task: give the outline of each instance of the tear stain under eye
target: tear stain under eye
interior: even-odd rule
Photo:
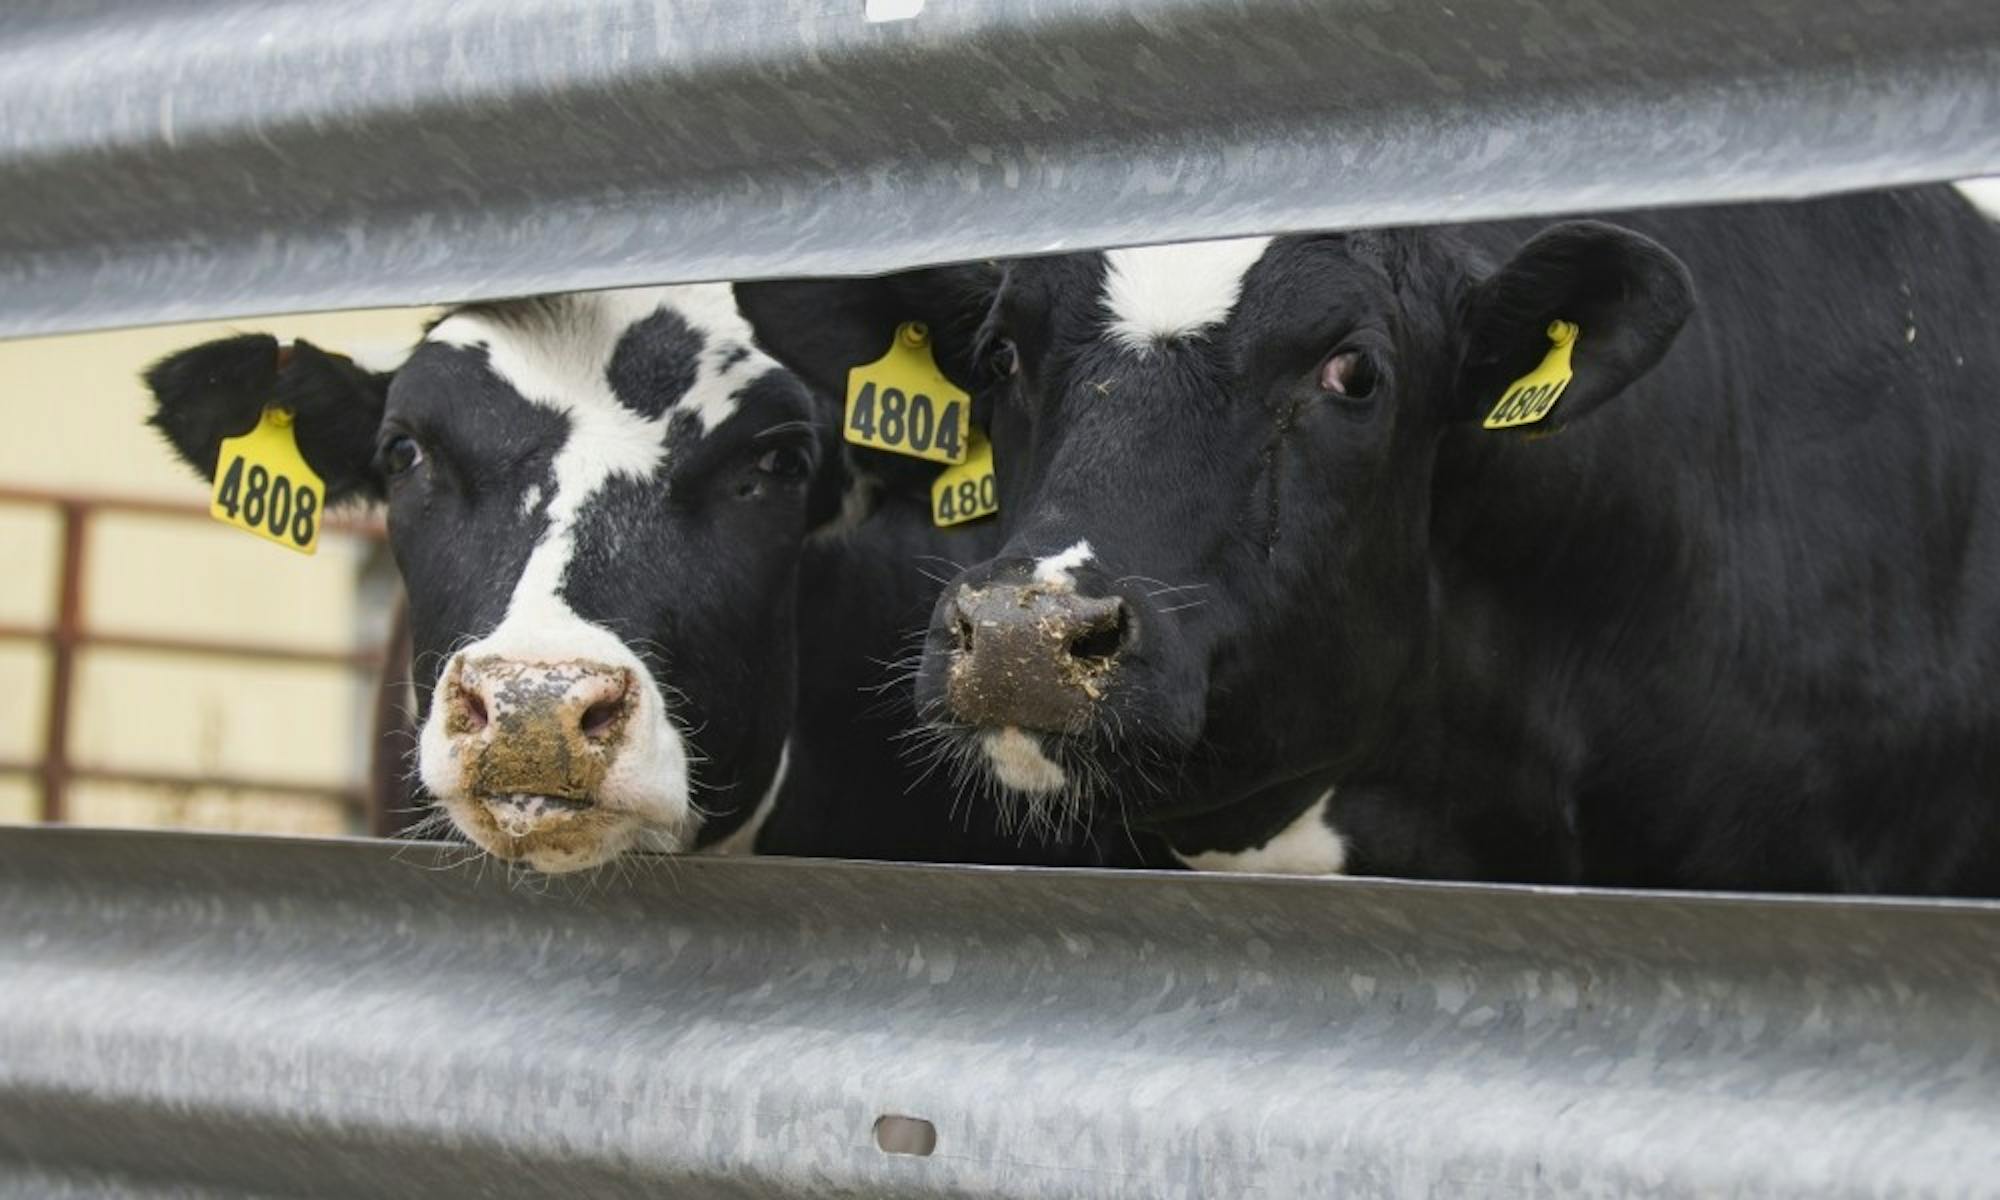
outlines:
[[[1295,427],[1306,401],[1294,401],[1284,410],[1271,437],[1259,455],[1260,481],[1265,491],[1265,529],[1262,548],[1265,559],[1269,559],[1275,552],[1280,530],[1280,494],[1277,460],[1286,439]]]

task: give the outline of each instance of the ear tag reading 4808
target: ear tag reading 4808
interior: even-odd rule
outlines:
[[[224,440],[220,447],[210,506],[211,515],[223,523],[308,555],[315,552],[321,516],[323,483],[298,451],[290,411],[273,406],[265,408],[257,426],[245,435]]]
[[[1546,331],[1552,345],[1542,362],[1532,371],[1513,382],[1483,422],[1485,429],[1502,429],[1539,422],[1548,416],[1573,378],[1571,355],[1579,331],[1577,324],[1555,319]]]
[[[969,434],[965,463],[944,469],[933,482],[931,492],[932,519],[935,526],[945,528],[997,513],[998,507],[991,443],[976,430]]]
[[[966,462],[970,429],[970,396],[947,380],[936,365],[927,328],[918,322],[900,324],[886,354],[876,361],[849,370],[843,431],[846,442],[938,462],[957,464]]]

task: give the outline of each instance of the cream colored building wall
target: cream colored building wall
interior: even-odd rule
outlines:
[[[339,667],[266,663],[134,650],[86,647],[77,658],[69,743],[72,764],[121,770],[292,782],[335,789],[364,787],[373,679]],[[415,341],[426,313],[415,310],[388,310],[166,327],[0,343],[0,398],[10,436],[0,440],[0,486],[139,497],[205,507],[207,489],[144,422],[150,399],[137,374],[166,353],[232,332],[265,331],[373,359],[392,356]],[[327,534],[309,558],[203,520],[105,512],[92,520],[86,553],[84,626],[92,631],[191,639],[229,639],[342,652],[381,641],[387,614],[370,610],[356,584],[373,548],[357,539]],[[84,824],[159,825],[313,833],[356,832],[359,817],[332,798],[76,781],[68,792],[69,819]],[[60,517],[46,506],[0,504],[0,626],[47,628],[55,621],[60,549]],[[0,762],[37,762],[44,749],[49,654],[42,643],[0,638]],[[38,779],[0,773],[0,821],[33,821],[39,812]]]

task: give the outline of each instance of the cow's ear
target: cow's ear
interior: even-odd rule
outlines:
[[[871,278],[782,280],[739,283],[734,287],[738,306],[762,347],[824,396],[844,400],[849,370],[881,359],[890,349],[899,325],[915,321],[930,327],[934,356],[944,375],[969,392],[978,390],[974,361],[976,338],[1000,283],[999,267],[988,264],[924,269]]]
[[[156,400],[151,422],[185,460],[206,478],[213,477],[221,441],[250,432],[268,405],[290,409],[301,454],[324,482],[328,504],[381,496],[381,479],[374,466],[374,443],[383,413],[391,374],[366,371],[347,358],[321,350],[302,340],[284,348],[270,335],[248,334],[205,343],[170,355],[148,369],[144,377]]]
[[[1466,333],[1458,383],[1459,417],[1536,430],[1580,417],[1618,394],[1662,359],[1694,307],[1694,288],[1685,264],[1659,244],[1626,228],[1594,221],[1573,221],[1552,226],[1525,243],[1507,264],[1472,288],[1465,311]],[[1561,374],[1560,356],[1551,356],[1565,324],[1574,329],[1568,353],[1570,378],[1541,420],[1533,386],[1517,390],[1511,385],[1533,375],[1545,384]]]

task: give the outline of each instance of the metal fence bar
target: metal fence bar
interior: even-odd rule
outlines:
[[[310,4],[25,1],[0,13],[0,335],[177,319],[519,294],[575,287],[875,269],[1069,247],[1814,192],[2000,172],[2000,6],[1989,0],[1456,0],[1449,4],[1386,4],[1376,0],[931,0],[913,20],[869,22],[864,0],[495,0],[449,5],[353,0],[334,21]]]
[[[68,740],[77,651],[82,629],[84,555],[87,547],[88,509],[69,501],[60,506],[61,542],[56,601],[56,620],[48,638],[51,654],[41,771],[41,820],[56,823],[65,818],[67,785],[71,774],[68,758]]]
[[[1365,1194],[1974,1195],[2000,1177],[2000,907],[1990,904],[1598,893],[1504,887],[699,859],[632,864],[619,884],[515,879],[496,866],[441,870],[461,849],[17,828],[0,836],[0,1187],[339,1195],[1219,1196]],[[935,1151],[907,1156],[878,1148],[882,1116],[929,1122]]]
[[[55,621],[48,628],[0,621],[0,640],[38,641],[49,648],[51,665],[45,703],[47,717],[41,758],[31,763],[0,759],[0,774],[33,774],[41,781],[40,819],[52,823],[67,819],[69,783],[80,780],[174,787],[202,787],[337,799],[366,814],[371,828],[381,826],[392,792],[290,781],[259,780],[233,776],[199,776],[75,764],[68,755],[77,655],[86,648],[136,650],[188,656],[339,667],[368,674],[383,675],[389,646],[346,651],[314,650],[229,639],[180,638],[93,630],[85,619],[85,563],[92,519],[104,512],[208,521],[209,514],[203,506],[151,499],[0,485],[0,504],[53,506],[60,518]],[[387,535],[380,516],[339,514],[323,523],[327,531],[377,541]],[[383,741],[395,714],[376,704],[376,741]],[[377,763],[371,763],[371,786],[393,782]]]
[[[371,803],[371,793],[363,788],[279,779],[262,779],[229,774],[189,774],[130,768],[84,765],[61,763],[63,777],[67,783],[79,781],[137,785],[150,788],[211,789],[229,792],[250,792],[314,799],[336,799],[373,821],[375,805]],[[0,775],[47,773],[47,761],[30,762],[0,757]]]
[[[279,662],[302,665],[347,667],[359,671],[379,671],[385,654],[383,646],[352,651],[316,650],[261,642],[218,639],[199,639],[102,632],[79,632],[72,637],[72,643],[110,649],[133,650],[165,654],[238,659],[254,662]],[[64,637],[59,629],[0,622],[0,640],[57,641]]]
[[[194,519],[204,521],[212,519],[205,504],[133,495],[32,487],[0,482],[0,504],[59,507],[76,505],[95,512]],[[379,512],[363,511],[337,511],[327,514],[321,529],[366,539],[381,540],[386,537],[386,525]]]
[[[2000,1178],[2000,909],[1991,904],[1659,896],[1468,886],[660,859],[616,886],[510,878],[498,867],[443,870],[455,848],[4,829],[0,860],[0,1177],[134,1188],[371,1194],[1202,1196],[1373,1194],[1969,1194]],[[928,1121],[937,1145],[929,1156],[888,1155],[875,1140],[882,1115]]]

